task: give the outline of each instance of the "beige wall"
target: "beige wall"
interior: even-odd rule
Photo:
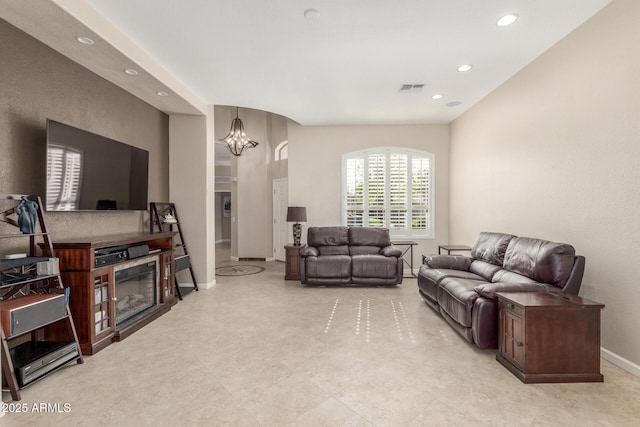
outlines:
[[[214,148],[212,140],[214,129],[213,106],[208,116],[182,115],[173,114],[170,118],[170,200],[174,202],[179,213],[181,229],[189,250],[191,261],[199,287],[210,288],[215,284],[215,192],[214,188],[215,170]],[[186,270],[176,275],[180,283],[189,283],[193,281]]]
[[[235,259],[240,258],[266,258],[270,257],[271,209],[271,197],[269,191],[269,145],[267,126],[267,113],[261,111],[241,108],[239,114],[248,137],[258,142],[258,146],[248,150],[240,157],[232,156],[231,161],[230,176],[235,179],[230,186],[232,204],[231,221],[231,257]],[[228,133],[232,118],[235,118],[235,107],[232,114],[228,107],[215,107],[215,117],[217,130],[216,139],[224,138]]]
[[[2,61],[0,68],[0,169],[0,193],[27,193],[40,194],[44,199],[46,176],[46,119],[50,118],[148,150],[150,154],[149,177],[149,201],[167,201],[169,184],[168,163],[169,120],[168,116],[75,63],[0,19],[0,57]],[[54,240],[67,237],[80,237],[148,230],[148,215],[145,211],[135,212],[58,212],[46,213],[47,226]]]
[[[354,151],[367,148],[393,146],[422,150],[435,154],[435,239],[414,239],[420,244],[415,249],[414,261],[416,266],[419,261],[419,253],[437,253],[437,246],[448,242],[448,208],[449,202],[448,182],[449,168],[448,125],[382,126],[316,126],[304,127],[290,122],[288,134],[289,140],[289,205],[294,206],[306,206],[308,220],[303,229],[303,242],[306,241],[306,230],[308,226],[323,226],[340,225],[342,221],[341,208],[342,176],[342,155]]]
[[[273,258],[273,179],[287,176],[286,162],[274,162],[274,150],[276,145],[287,138],[287,118],[259,110],[239,108],[239,116],[243,123],[247,136],[260,144],[256,147],[248,150],[240,157],[231,156],[231,167],[217,166],[218,175],[225,173],[235,179],[228,185],[216,185],[217,190],[230,190],[232,204],[231,221],[231,255],[232,259],[253,258],[269,260]],[[231,121],[236,115],[235,107],[215,106],[216,139],[224,138],[228,133]]]
[[[602,345],[607,350],[603,354],[623,365],[629,360],[637,371],[640,361],[640,341],[637,331],[640,315],[635,296],[639,289],[640,265],[636,252],[640,246],[640,170],[638,166],[640,158],[640,55],[636,55],[640,44],[640,2],[633,0],[615,0],[598,14],[532,63],[451,124],[450,243],[471,244],[479,231],[491,230],[572,243],[587,261],[581,296],[605,303],[602,325]]]

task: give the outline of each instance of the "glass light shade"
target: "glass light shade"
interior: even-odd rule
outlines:
[[[231,127],[228,135],[219,141],[224,142],[232,154],[239,157],[246,149],[256,147],[258,143],[247,138],[242,121],[237,117],[232,120]]]

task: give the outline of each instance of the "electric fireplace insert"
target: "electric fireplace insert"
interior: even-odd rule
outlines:
[[[146,259],[136,261],[128,262],[118,266],[114,269],[115,281],[115,319],[116,331],[134,322],[145,314],[149,310],[155,307],[159,303],[157,289],[158,279],[157,274],[158,266],[157,259]]]

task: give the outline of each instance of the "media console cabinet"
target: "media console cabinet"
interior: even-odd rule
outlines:
[[[136,233],[63,240],[53,243],[53,248],[59,261],[61,275],[66,286],[70,288],[70,308],[74,319],[82,354],[91,355],[103,349],[114,341],[120,341],[168,311],[177,302],[174,284],[173,241],[175,232]]]

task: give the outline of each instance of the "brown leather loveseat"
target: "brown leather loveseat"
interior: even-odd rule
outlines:
[[[575,255],[575,250],[571,245],[524,237],[517,237],[509,234],[481,232],[472,248],[471,257],[455,255],[437,255],[425,256],[418,275],[419,292],[426,303],[440,313],[449,324],[466,339],[482,348],[498,348],[498,304],[496,292],[561,292],[577,295],[581,285],[585,264],[585,257]]]
[[[314,285],[351,285],[378,286],[392,286],[403,283],[403,264],[402,253],[400,249],[392,245],[388,229],[383,228],[335,226],[337,227],[309,227],[308,231],[307,244],[299,252],[300,279],[303,284]]]

